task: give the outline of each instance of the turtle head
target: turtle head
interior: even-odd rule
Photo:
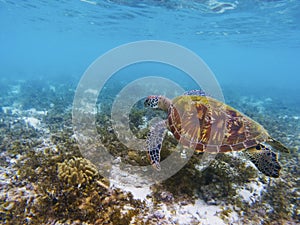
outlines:
[[[157,95],[151,95],[147,97],[144,103],[144,104],[146,107],[157,108],[167,111],[169,109],[171,102],[171,100],[163,96]]]
[[[158,104],[160,96],[154,95],[150,95],[152,96],[148,96],[145,101],[144,104],[146,107],[154,108],[158,108],[159,107]]]

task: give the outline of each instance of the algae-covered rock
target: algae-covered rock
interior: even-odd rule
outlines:
[[[58,168],[57,168],[59,180],[63,181],[69,185],[76,186],[80,186],[88,184],[96,177],[98,176],[98,172],[96,167],[88,160],[80,157],[74,157],[61,163],[58,163]]]

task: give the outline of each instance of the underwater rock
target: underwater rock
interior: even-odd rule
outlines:
[[[65,182],[69,185],[76,186],[81,186],[90,183],[98,174],[97,168],[88,160],[83,158],[78,157],[74,157],[61,163],[58,163],[58,169],[57,167],[58,175],[59,179]]]

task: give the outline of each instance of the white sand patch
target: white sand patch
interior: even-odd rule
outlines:
[[[211,205],[200,199],[196,200],[195,204],[186,204],[166,202],[162,201],[157,206],[153,201],[154,197],[146,198],[153,195],[151,191],[149,183],[137,175],[130,174],[119,167],[120,160],[116,160],[112,166],[110,174],[111,175],[110,184],[111,188],[119,188],[126,192],[131,192],[134,198],[145,202],[149,210],[149,214],[148,216],[156,218],[161,222],[171,224],[189,225],[197,223],[203,225],[215,225],[238,224],[240,219],[237,212],[234,210],[234,206],[230,205]],[[250,188],[257,190],[261,190],[254,183]],[[231,212],[226,212],[226,216],[221,213],[224,209],[228,211],[228,208]],[[222,218],[222,214],[226,218],[225,222]]]
[[[284,116],[280,116],[277,118],[282,119],[287,119],[288,117],[288,115],[282,115]]]
[[[56,92],[56,87],[52,85],[50,85],[49,88],[51,91]]]
[[[32,117],[23,117],[23,119],[27,125],[34,127],[35,129],[39,129],[39,126],[41,123],[39,119]]]
[[[9,106],[11,107],[2,107],[2,109],[5,114],[18,115],[22,113],[23,112],[19,109],[15,107],[13,107]]]
[[[2,110],[6,115],[10,110],[11,112],[12,108],[13,107],[4,107],[3,105]]]
[[[31,115],[47,115],[48,112],[46,111],[39,111],[34,108],[31,108],[31,109],[24,111],[30,114]]]
[[[267,102],[272,102],[274,100],[272,98],[268,97],[267,98],[266,97],[264,101]]]
[[[77,110],[81,112],[83,113],[81,114],[90,114],[94,115],[97,114],[97,108],[95,104],[90,103],[90,101],[86,98],[87,99],[83,99],[80,101],[81,107],[76,109]]]
[[[142,201],[147,200],[147,195],[151,195],[150,184],[144,179],[143,179],[138,175],[134,175],[130,174],[124,170],[121,169],[118,163],[121,159],[117,158],[112,166],[112,168],[110,174],[110,185],[113,189],[113,187],[119,188],[126,192],[130,192],[132,193],[134,198]]]
[[[11,112],[13,116],[14,115],[17,115],[22,114],[21,110],[16,108],[12,108]]]
[[[243,189],[239,191],[239,195],[243,198],[244,201],[249,202],[251,201],[252,194],[249,190]]]
[[[258,181],[258,178],[250,183],[245,184],[245,187],[239,190],[238,192],[239,196],[241,196],[244,201],[250,204],[252,204],[257,201],[261,198],[262,193],[265,189],[266,188],[264,184]]]
[[[88,89],[84,91],[84,93],[88,93],[93,95],[97,95],[98,94],[98,90],[92,89]]]
[[[203,200],[198,199],[195,204],[181,205],[177,204],[173,205],[160,204],[160,209],[156,210],[155,213],[156,217],[162,217],[173,224],[187,225],[192,224],[198,223],[202,225],[219,225],[234,224],[238,224],[239,218],[236,212],[232,210],[233,206],[228,206],[232,211],[226,219],[226,222],[221,219],[220,215],[223,210],[221,206],[211,205],[206,204]]]
[[[190,204],[185,206],[180,206],[179,210],[180,214],[178,218],[178,223],[181,224],[188,224],[186,218],[190,218],[189,219],[191,223],[193,218],[200,222],[200,224],[206,225],[225,225],[224,220],[220,219],[218,215],[222,210],[219,206],[212,205],[208,205],[202,200],[197,200],[195,204],[194,205]]]
[[[20,85],[14,85],[16,86],[12,86],[11,91],[12,94],[18,94],[20,91]]]
[[[129,186],[125,186],[127,187],[122,187],[123,190],[129,192],[131,192],[135,200],[136,199],[141,200],[141,201],[146,200],[147,195],[150,195],[151,193],[151,191],[149,187],[139,187]]]
[[[23,111],[17,107],[19,106],[17,105],[16,105],[12,107],[11,106],[9,107],[2,107],[2,111],[6,114],[11,113],[11,115],[18,115],[22,114],[33,116],[43,116],[48,114],[48,111],[44,110],[46,111],[39,111],[34,108],[33,108]]]

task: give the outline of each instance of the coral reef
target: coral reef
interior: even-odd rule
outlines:
[[[88,160],[83,158],[74,157],[61,163],[58,163],[58,178],[65,183],[70,186],[79,186],[87,184],[93,181],[93,180],[98,174],[97,168]]]
[[[3,114],[0,129],[6,135],[1,137],[1,172],[0,217],[1,223],[8,224],[102,224],[129,224],[133,217],[139,214],[143,204],[139,200],[134,200],[131,194],[118,189],[109,187],[109,182],[98,174],[96,167],[90,162],[82,157],[69,125],[70,112],[66,111],[62,120],[57,120],[47,114],[39,114],[40,111],[18,110],[16,115],[7,110]],[[21,119],[15,119],[27,117],[30,113],[33,118],[39,117],[41,123],[35,128]],[[48,108],[53,111],[53,115],[61,113],[55,109]]]
[[[31,84],[13,82],[11,86],[4,89],[2,100],[0,127],[0,147],[1,151],[0,168],[0,224],[150,224],[208,224],[212,221],[216,221],[220,224],[296,224],[299,220],[299,159],[300,135],[299,112],[274,99],[270,101],[265,99],[232,97],[232,105],[251,116],[267,128],[272,135],[287,145],[291,150],[291,154],[281,154],[279,159],[282,166],[281,176],[277,179],[268,178],[256,170],[252,164],[235,154],[219,154],[204,171],[200,170],[202,155],[194,154],[186,165],[177,173],[163,182],[147,187],[136,187],[145,197],[137,200],[133,189],[120,186],[116,187],[102,176],[94,165],[82,156],[72,130],[71,124],[70,99],[64,101],[62,96],[69,96],[74,91],[57,84],[50,88],[49,84],[36,84],[42,92],[44,103],[38,106],[39,102],[24,100],[23,109],[12,103],[23,101],[18,93]],[[133,165],[149,165],[146,154],[124,145],[119,139],[120,135],[129,136],[126,126],[117,131],[113,130],[110,115],[110,108],[113,98],[105,96],[101,101],[101,105],[96,124],[102,142],[110,153],[123,162]],[[144,110],[138,102],[129,114],[131,132],[139,138],[145,139],[151,119],[157,117],[166,118],[162,113]],[[167,134],[162,147],[162,159],[167,157],[176,150],[176,140]],[[40,123],[32,123],[32,118],[36,119]],[[105,95],[109,95],[110,89],[106,89]],[[133,179],[127,179],[134,187]],[[27,98],[36,94],[27,93]],[[259,108],[261,113],[252,113]],[[252,102],[249,106],[246,101]]]
[[[134,200],[131,194],[125,193],[121,190],[109,188],[109,182],[99,175],[95,166],[87,160],[81,157],[68,156],[63,145],[58,145],[53,148],[49,147],[43,151],[37,151],[37,148],[29,149],[21,155],[15,163],[12,173],[17,174],[9,178],[14,185],[12,189],[8,183],[3,187],[3,195],[1,195],[1,208],[0,212],[3,223],[14,224],[30,223],[33,224],[50,224],[54,222],[66,222],[67,218],[70,224],[86,222],[92,224],[129,224],[131,218],[138,214],[141,202]],[[65,143],[70,143],[70,141],[65,140]]]

